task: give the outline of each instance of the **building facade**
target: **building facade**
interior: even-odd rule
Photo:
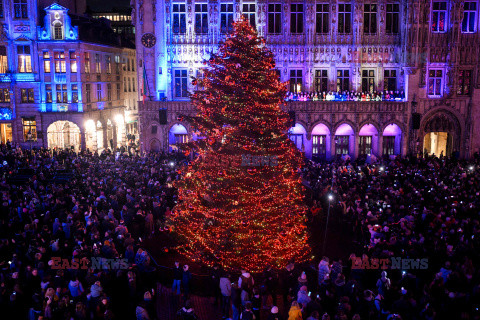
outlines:
[[[3,1],[2,38],[0,42],[0,109],[0,138],[2,143],[9,141],[25,147],[71,148],[77,150],[88,148],[93,151],[100,151],[108,147],[115,147],[127,144],[127,123],[134,122],[134,109],[139,96],[136,92],[128,91],[128,82],[136,82],[136,74],[124,68],[128,61],[135,60],[135,49],[123,47],[113,31],[98,21],[76,15],[70,16],[67,8],[54,3],[43,9],[43,21],[39,24],[37,1]]]
[[[144,102],[139,104],[139,115],[141,139],[144,150],[168,149],[175,143],[194,138],[189,124],[177,122],[178,115],[195,113],[188,99],[187,91],[195,89],[190,80],[191,76],[201,76],[202,63],[224,38],[231,27],[230,23],[244,15],[264,38],[274,54],[281,79],[290,83],[290,91],[283,108],[295,114],[296,125],[289,130],[290,137],[308,157],[326,159],[347,155],[354,158],[371,154],[377,156],[416,153],[422,153],[450,155],[454,153],[462,157],[469,157],[480,149],[479,46],[479,1],[390,0],[360,1],[164,1],[144,0],[135,2],[132,15],[136,31],[137,55],[139,70],[139,86],[146,87]],[[167,109],[168,124],[160,124],[159,109]]]
[[[132,23],[131,8],[112,8],[114,9],[106,12],[92,12],[91,14],[94,19],[98,19],[103,18],[109,20],[111,24],[111,26],[115,33],[122,35],[130,40],[135,41],[135,28]]]

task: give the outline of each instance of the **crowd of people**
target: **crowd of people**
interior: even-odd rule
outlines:
[[[155,319],[155,267],[142,244],[143,239],[150,237],[159,226],[158,222],[175,203],[174,189],[169,183],[176,175],[171,156],[162,154],[132,155],[104,151],[101,155],[86,152],[76,153],[70,150],[24,150],[2,144],[0,148],[1,203],[0,210],[0,304],[3,319],[134,319]],[[30,170],[31,174],[23,183],[16,178],[21,170]],[[63,178],[58,180],[57,173],[62,172]],[[70,171],[70,180],[64,180]]]
[[[403,91],[367,92],[360,92],[340,91],[334,92],[328,91],[330,92],[287,92],[285,99],[287,101],[405,101],[405,94]]]
[[[328,213],[332,225],[353,238],[352,252],[342,257],[324,256],[314,263],[298,265],[293,260],[282,270],[267,269],[261,274],[251,274],[245,269],[238,275],[222,272],[218,266],[212,270],[211,285],[194,290],[215,296],[224,318],[268,320],[448,319],[480,319],[480,279],[479,258],[480,158],[460,162],[454,158],[398,158],[373,164],[345,161],[327,164],[307,161],[303,171],[304,179],[309,186],[309,225],[313,232],[323,232],[320,227]],[[163,227],[162,220],[175,204],[176,198],[172,183],[177,177],[176,168],[182,161],[167,154],[133,154],[105,151],[101,155],[84,152],[15,149],[2,145],[0,149],[0,167],[2,202],[0,213],[0,303],[6,319],[103,319],[134,318],[144,320],[156,318],[155,267],[142,242]],[[182,319],[196,319],[194,307],[189,300],[191,274],[188,266],[175,263],[172,295],[183,293],[184,306],[177,314]],[[25,167],[33,172],[25,183],[12,183],[11,179]],[[73,173],[70,181],[62,182],[55,180],[58,171]]]

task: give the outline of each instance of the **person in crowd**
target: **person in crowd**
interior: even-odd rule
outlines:
[[[189,296],[190,292],[190,285],[192,277],[192,275],[190,271],[189,272],[189,267],[188,265],[184,265],[183,267],[182,280],[182,284],[184,295],[184,299],[187,300]]]
[[[190,300],[187,300],[185,303],[184,307],[183,307],[178,311],[177,315],[183,320],[197,320],[198,318],[191,304]]]
[[[179,295],[181,294],[181,284],[183,276],[183,271],[178,261],[176,261],[175,264],[173,276],[173,281],[172,290],[174,294]]]
[[[232,292],[232,285],[229,274],[226,274],[221,277],[220,278],[219,285],[222,297],[221,306],[221,307],[223,318],[227,318],[229,316],[230,310],[230,304]]]
[[[288,313],[288,320],[302,320],[302,312],[301,307],[298,303],[298,302],[294,300],[291,305],[290,309]]]
[[[270,310],[270,312],[268,316],[267,320],[281,320],[281,318],[279,314],[279,310],[277,306],[273,306]]]
[[[255,316],[254,312],[252,310],[252,304],[251,302],[247,302],[245,305],[245,308],[243,312],[241,313],[240,318],[242,320],[253,320],[257,319]]]

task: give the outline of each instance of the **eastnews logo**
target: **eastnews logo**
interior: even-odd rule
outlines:
[[[52,263],[51,268],[55,270],[80,269],[84,270],[88,269],[105,270],[125,270],[130,268],[130,265],[127,259],[110,259],[98,257],[93,257],[90,259],[85,258],[81,259],[73,258],[75,259],[67,259],[59,257],[52,257]]]
[[[428,269],[428,258],[418,259],[409,259],[397,257],[393,257],[384,259],[373,258],[369,259],[363,259],[360,257],[352,257],[352,269],[360,269],[364,270],[369,269],[380,269],[384,270],[388,269],[397,270],[423,270]]]

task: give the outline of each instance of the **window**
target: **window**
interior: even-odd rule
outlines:
[[[63,28],[61,23],[59,22],[58,22],[54,24],[53,29],[54,36],[54,40],[63,40]]]
[[[17,19],[28,19],[28,7],[27,0],[15,0],[13,1],[14,5],[14,18]]]
[[[97,101],[102,101],[102,89],[101,84],[97,84]]]
[[[460,70],[459,73],[459,81],[457,93],[459,95],[468,95],[471,93],[471,89],[472,71],[470,70]]]
[[[342,136],[335,136],[336,146],[335,150],[337,155],[348,155],[349,153],[349,137],[348,135],[344,135]]]
[[[20,45],[18,47],[17,45],[18,63],[18,72],[21,73],[30,73],[32,72],[31,59],[30,50],[30,46],[26,46]]]
[[[111,74],[111,57],[112,56],[109,55],[105,56],[106,69],[106,73],[109,74]]]
[[[181,98],[188,97],[187,86],[187,80],[188,82],[187,75],[187,70],[175,70],[174,75],[174,97]]]
[[[175,144],[180,144],[189,142],[188,141],[188,135],[186,134],[177,134],[173,135],[175,136]]]
[[[394,152],[395,146],[395,136],[383,136],[383,155],[394,155],[395,151]]]
[[[442,2],[434,1],[433,3],[432,18],[432,32],[445,32],[446,30],[447,7],[447,2]]]
[[[281,8],[281,4],[268,4],[268,33],[271,34],[280,34],[281,32],[281,27],[282,23],[281,19],[282,13]]]
[[[362,91],[364,92],[368,92],[373,93],[375,90],[375,74],[374,70],[362,70]]]
[[[72,97],[72,103],[78,103],[78,86],[77,84],[73,84],[71,85]]]
[[[100,54],[96,54],[95,57],[95,62],[96,72],[97,74],[101,74],[101,61]]]
[[[112,87],[110,83],[108,83],[107,86],[107,101],[112,101]]]
[[[362,155],[367,155],[371,154],[372,150],[372,136],[359,136],[359,154]]]
[[[34,103],[34,89],[32,88],[28,89],[21,89],[21,99],[22,103]]]
[[[384,91],[396,91],[397,89],[397,75],[396,70],[384,70]]]
[[[349,84],[350,86],[349,77],[349,70],[337,70],[337,92],[349,91]]]
[[[124,78],[124,82],[123,80],[124,88],[124,92],[127,92],[127,81],[125,76]]]
[[[386,7],[386,33],[389,34],[398,34],[399,32],[399,4],[387,4]]]
[[[68,102],[67,93],[67,85],[65,84],[57,84],[56,87],[56,94],[57,100],[56,98],[57,103],[66,103]]]
[[[77,60],[77,56],[75,51],[71,51],[69,52],[70,62],[70,72],[73,73],[77,73],[78,69]]]
[[[313,138],[312,145],[312,151],[313,159],[316,160],[325,160],[326,156],[326,135],[313,135],[312,138]]]
[[[9,68],[8,67],[7,51],[5,46],[0,46],[0,73],[2,74],[7,72]]]
[[[89,103],[91,102],[91,84],[86,84],[86,93],[85,91],[86,98],[86,102]]]
[[[131,83],[131,79],[129,78],[127,79],[128,83],[128,92],[132,92]]]
[[[338,7],[338,32],[342,34],[347,34],[351,33],[351,23],[352,13],[351,4],[339,4]]]
[[[56,73],[66,73],[66,66],[65,55],[63,51],[61,52],[55,51],[57,52],[54,52],[55,72]]]
[[[132,91],[135,92],[136,92],[135,79],[136,78],[132,78]]]
[[[303,78],[302,70],[290,70],[290,92],[302,92]]]
[[[316,33],[319,34],[324,34],[329,32],[329,5],[327,4],[317,4],[316,7]]]
[[[3,89],[0,89],[0,102],[9,102],[11,101],[10,97],[10,93],[9,89],[5,89],[7,88]]]
[[[477,6],[477,2],[473,1],[465,1],[464,4],[464,10],[462,24],[462,32],[465,33],[474,33],[476,28],[476,20]]]
[[[127,71],[131,72],[129,71],[131,71],[130,64],[130,59],[127,59]]]
[[[185,34],[186,32],[186,5],[184,4],[173,4],[173,33],[176,34]]]
[[[132,72],[135,72],[135,62],[133,58],[131,61],[131,64]]]
[[[304,146],[303,139],[303,134],[289,134],[289,138],[295,145],[301,151]]]
[[[298,34],[303,33],[303,4],[291,4],[291,15],[290,28],[291,33],[295,33]]]
[[[30,117],[32,118],[23,118],[23,127],[24,141],[36,141],[37,139],[36,125],[36,121],[34,117]]]
[[[120,56],[116,55],[115,58],[115,64],[116,74],[119,74],[120,72]]]
[[[85,52],[85,73],[89,73],[91,72],[90,61],[90,54],[89,52]]]
[[[376,34],[377,28],[377,5],[375,4],[364,4],[364,33],[367,34]]]
[[[207,4],[195,4],[195,33],[200,34],[207,34],[208,32],[208,9]]]
[[[45,99],[46,103],[52,103],[52,85],[50,84],[46,84],[45,87]]]
[[[328,74],[327,70],[315,70],[315,77],[314,81],[315,91],[318,92],[327,92],[328,90]]]
[[[197,69],[196,76],[196,83],[195,90],[203,90],[204,88],[203,83],[204,75],[204,71],[200,69]]]
[[[253,3],[244,3],[242,8],[243,10],[242,11],[243,15],[248,22],[249,20],[250,25],[254,28],[256,28],[256,11],[255,4]]]
[[[233,4],[221,4],[220,21],[221,33],[228,33],[232,31],[233,15]]]
[[[121,87],[120,83],[117,83],[116,86],[116,99],[119,100],[120,100],[121,96]]]
[[[443,71],[441,70],[429,70],[428,89],[428,95],[431,96],[441,96],[442,94]]]

